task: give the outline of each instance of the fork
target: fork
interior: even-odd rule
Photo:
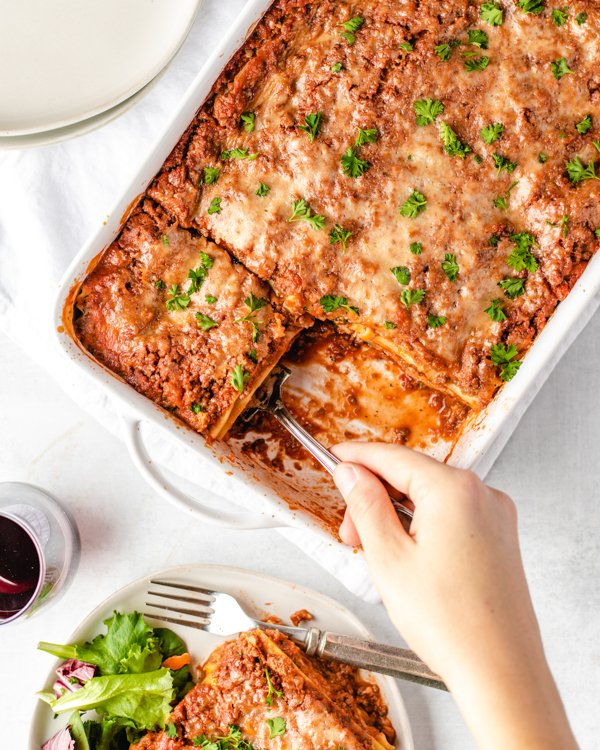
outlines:
[[[315,627],[303,628],[263,622],[250,616],[232,595],[189,584],[151,579],[149,583],[164,590],[148,590],[148,598],[155,597],[160,602],[146,601],[146,607],[159,611],[143,613],[149,618],[201,630],[215,635],[230,637],[252,629],[275,629],[290,637],[310,656],[324,657],[357,667],[442,690],[448,690],[442,680],[412,651],[321,630]]]
[[[290,370],[282,364],[275,368],[261,387],[254,396],[253,405],[245,413],[243,418],[246,422],[258,411],[265,411],[269,413],[302,444],[305,449],[312,455],[329,474],[333,476],[334,470],[341,461],[304,429],[292,415],[282,401],[282,390],[285,383],[291,374]],[[391,502],[403,521],[405,528],[409,525],[414,513],[402,504],[405,497],[386,482],[382,480],[386,486]]]

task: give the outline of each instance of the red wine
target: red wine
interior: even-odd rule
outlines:
[[[40,562],[38,552],[35,544],[28,533],[15,521],[0,515],[0,620],[8,619],[24,609],[30,601],[38,584],[40,576]]]

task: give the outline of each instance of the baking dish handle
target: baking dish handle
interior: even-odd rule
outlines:
[[[223,511],[206,504],[200,499],[190,495],[178,488],[167,479],[149,455],[143,441],[141,430],[142,420],[120,413],[122,433],[131,458],[136,468],[147,483],[160,495],[169,502],[191,513],[202,522],[208,525],[225,528],[242,530],[259,529],[281,527],[287,525],[269,516],[259,513],[249,513],[245,511],[232,512]]]

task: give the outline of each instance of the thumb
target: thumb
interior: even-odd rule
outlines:
[[[369,560],[374,563],[380,558],[385,557],[390,544],[403,544],[409,539],[389,498],[388,493],[381,481],[370,471],[359,465],[348,463],[340,463],[335,469],[333,477],[336,484],[347,503],[347,512],[342,528],[343,536],[352,539],[354,535],[348,521],[348,513]]]

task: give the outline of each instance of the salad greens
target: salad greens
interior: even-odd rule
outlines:
[[[56,669],[59,679],[67,669],[77,666],[79,679],[68,684],[71,689],[40,693],[40,698],[49,704],[55,714],[71,712],[67,734],[63,729],[43,746],[48,750],[72,750],[124,750],[145,731],[164,728],[175,702],[180,700],[192,686],[185,643],[170,629],[150,627],[139,612],[124,614],[115,612],[105,623],[107,633],[96,636],[90,643],[58,644],[42,642],[37,647],[67,661]],[[85,716],[90,711],[96,712],[93,717]]]

